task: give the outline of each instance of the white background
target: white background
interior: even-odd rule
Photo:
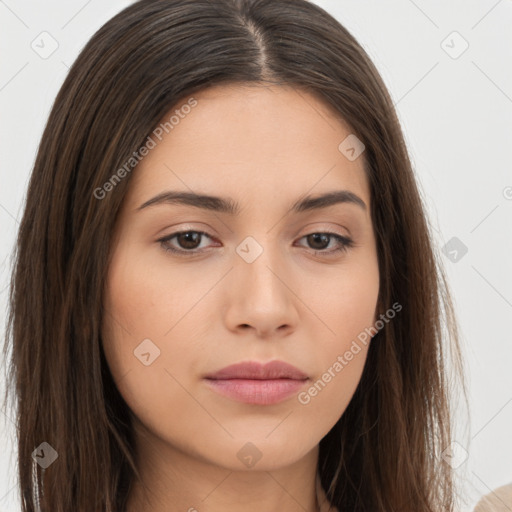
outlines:
[[[469,456],[458,469],[465,481],[463,510],[471,511],[479,496],[512,481],[512,374],[509,369],[512,362],[512,56],[512,0],[459,1],[389,0],[315,0],[318,4],[337,18],[360,42],[377,66],[394,99],[422,192],[428,206],[439,250],[454,236],[467,247],[467,252],[455,262],[443,255],[457,308],[469,381],[471,425],[461,424],[467,438],[459,437]],[[71,63],[94,32],[117,12],[129,5],[129,1],[74,0],[70,1],[0,0],[0,50],[2,57],[0,72],[0,309],[3,332],[12,246],[21,215],[28,179],[45,122],[54,99]],[[0,411],[0,512],[18,511],[12,411]],[[43,60],[30,46],[46,30],[58,43],[57,51]],[[458,56],[467,41],[469,47]]]

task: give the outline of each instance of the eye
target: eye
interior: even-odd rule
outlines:
[[[322,253],[329,255],[342,251],[346,251],[350,248],[354,246],[353,240],[347,237],[331,232],[318,232],[309,234],[303,237],[312,247],[315,251],[315,253]],[[329,245],[333,238],[337,244],[333,249],[325,250]]]
[[[206,232],[189,230],[174,233],[168,236],[158,240],[161,244],[164,250],[179,254],[180,255],[193,254],[198,252],[202,252],[200,246],[201,239],[204,237],[211,238]],[[180,246],[179,248],[169,244],[174,238]]]
[[[202,231],[186,230],[184,231],[176,232],[158,240],[165,251],[169,251],[180,256],[191,256],[203,252],[204,246],[200,247],[204,237],[214,239],[207,233]],[[353,240],[347,237],[331,232],[319,232],[306,235],[298,240],[306,239],[315,253],[329,255],[345,251],[354,246]],[[335,247],[328,250],[325,249],[330,245],[333,239],[336,243]],[[174,239],[178,246],[171,244]]]

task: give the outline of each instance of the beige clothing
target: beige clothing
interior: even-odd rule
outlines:
[[[512,483],[502,486],[483,496],[477,504],[473,511],[474,512],[512,512]]]

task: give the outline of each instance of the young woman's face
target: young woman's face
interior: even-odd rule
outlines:
[[[140,447],[145,443],[161,454],[178,453],[233,470],[251,467],[268,470],[290,464],[312,452],[344,412],[360,380],[368,349],[363,332],[374,325],[379,287],[378,259],[370,214],[370,193],[357,143],[352,137],[339,146],[351,133],[322,102],[307,93],[287,87],[217,86],[194,95],[195,101],[178,105],[163,120],[175,116],[166,128],[153,133],[151,147],[135,169],[114,236],[104,303],[103,346],[114,380],[134,416]],[[266,363],[279,360],[298,369],[296,374],[277,368],[274,373],[249,374],[247,369],[210,378],[222,368],[244,362]],[[328,205],[309,200],[302,208],[293,208],[297,202],[340,191],[339,201]],[[189,193],[189,200],[165,199],[162,194]],[[191,200],[193,193],[220,199]]]

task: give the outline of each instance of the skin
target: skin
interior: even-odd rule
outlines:
[[[197,105],[144,157],[135,170],[115,228],[104,301],[103,342],[106,358],[120,392],[133,413],[136,441],[136,457],[148,495],[136,484],[130,495],[127,512],[219,511],[272,512],[317,511],[315,484],[319,443],[343,414],[360,380],[367,354],[368,344],[307,404],[300,403],[296,394],[275,405],[244,404],[211,391],[202,377],[236,362],[285,360],[310,376],[303,389],[307,390],[348,350],[358,334],[375,323],[379,283],[378,260],[370,210],[370,193],[361,157],[350,162],[337,148],[351,131],[321,99],[288,86],[220,85],[195,94]],[[144,202],[166,190],[186,191],[233,198],[242,210],[237,216],[178,204],[160,204],[137,210]],[[315,195],[339,189],[349,190],[365,201],[366,209],[348,202],[301,213],[290,213],[292,203],[306,194]],[[208,232],[208,237],[189,240],[176,237],[166,246],[203,253],[181,256],[166,251],[159,239],[183,230]],[[264,250],[256,260],[249,264],[235,250],[250,235]],[[161,353],[148,367],[133,354],[144,339],[150,339]],[[316,242],[306,235],[330,231],[353,239],[354,247],[329,255],[340,244],[333,237]],[[262,456],[250,469],[236,455],[251,441]]]

